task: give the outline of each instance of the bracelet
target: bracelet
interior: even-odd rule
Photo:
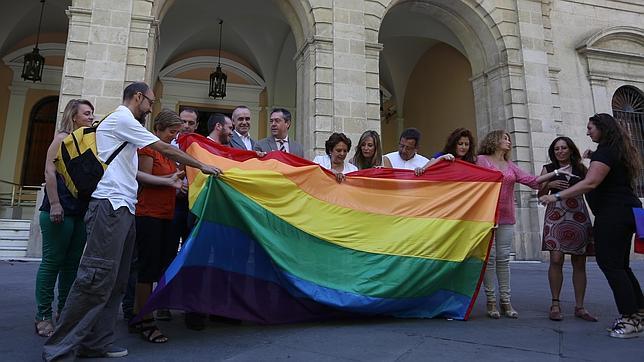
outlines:
[[[555,169],[554,171],[554,175],[557,176],[559,176],[559,172],[558,169]]]
[[[561,193],[555,193],[554,195],[556,200],[559,201],[563,200],[562,199],[561,195],[559,194]]]

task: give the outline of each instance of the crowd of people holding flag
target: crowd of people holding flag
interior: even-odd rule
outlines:
[[[223,172],[215,165],[207,165],[183,152],[175,145],[178,134],[196,132],[199,112],[191,107],[178,112],[163,109],[153,120],[151,133],[143,125],[156,100],[152,89],[145,83],[137,82],[125,87],[122,105],[103,119],[96,128],[97,158],[104,162],[121,144],[127,144],[105,171],[90,200],[78,200],[67,189],[56,169],[57,151],[63,139],[76,128],[92,126],[94,107],[88,100],[71,100],[66,106],[60,126],[48,150],[45,168],[46,196],[40,210],[40,222],[43,238],[43,257],[37,277],[35,332],[47,338],[42,359],[49,361],[76,356],[93,357],[117,357],[127,355],[127,349],[113,345],[117,313],[124,294],[123,311],[129,322],[141,309],[152,292],[153,286],[176,255],[182,240],[186,240],[194,218],[187,210],[187,186],[184,167],[189,166],[216,177]],[[550,308],[545,315],[555,322],[565,318],[559,301],[563,279],[562,266],[566,255],[571,255],[575,301],[574,316],[589,321],[598,321],[584,306],[586,257],[594,255],[612,290],[620,315],[610,328],[610,337],[629,338],[644,334],[644,297],[638,281],[629,266],[629,255],[636,222],[632,209],[642,206],[634,191],[634,183],[640,172],[641,158],[628,134],[613,117],[607,114],[596,114],[588,120],[588,136],[598,145],[596,150],[583,152],[590,161],[589,168],[584,164],[579,149],[569,137],[557,137],[547,150],[550,161],[537,176],[524,171],[511,160],[512,139],[506,130],[494,130],[485,135],[478,146],[470,129],[458,128],[448,135],[444,149],[428,158],[418,154],[422,134],[411,127],[400,134],[398,150],[384,154],[379,133],[368,129],[361,136],[350,159],[352,140],[342,133],[333,133],[325,143],[325,152],[312,160],[333,174],[338,183],[343,183],[352,172],[373,168],[407,169],[419,175],[432,171],[433,164],[458,160],[499,172],[503,176],[499,195],[496,230],[490,248],[483,280],[487,315],[490,319],[519,318],[519,313],[511,303],[510,256],[515,235],[515,184],[521,184],[537,190],[540,202],[546,206],[542,247],[551,256],[548,276],[552,297]],[[246,106],[233,109],[232,117],[215,113],[208,118],[207,137],[214,143],[255,152],[260,159],[270,152],[287,152],[303,158],[303,146],[288,136],[293,121],[288,110],[276,107],[270,114],[270,136],[256,141],[250,136],[251,112]],[[169,310],[160,310],[155,314],[140,315],[129,327],[152,344],[169,341],[155,321],[173,318]],[[206,315],[192,312],[185,315],[187,328],[203,329]],[[53,313],[52,305],[56,280],[58,284],[57,314]],[[595,218],[592,224],[586,200]]]

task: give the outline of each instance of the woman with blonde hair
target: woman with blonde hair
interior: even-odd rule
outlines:
[[[537,177],[522,170],[508,158],[511,151],[511,141],[509,133],[504,130],[496,130],[487,134],[481,141],[476,162],[480,166],[501,172],[503,176],[499,199],[498,214],[498,225],[492,245],[484,278],[484,287],[487,299],[487,313],[490,318],[499,319],[501,314],[511,318],[518,318],[518,313],[511,305],[509,260],[514,236],[515,213],[514,206],[514,187],[517,182],[537,190],[540,183],[550,180],[559,175],[570,174],[557,169],[553,171]],[[498,281],[500,298],[500,314],[497,306],[494,278],[495,274]]]
[[[356,166],[359,170],[371,168],[384,167],[390,167],[392,166],[383,164],[389,160],[385,158],[383,163],[383,158],[381,142],[378,132],[369,129],[362,134],[355,149],[354,157],[350,161],[350,163]]]
[[[39,221],[43,240],[42,251],[42,260],[37,274],[35,291],[37,310],[35,325],[35,330],[38,335],[44,337],[50,337],[54,330],[54,322],[52,318],[52,305],[54,298],[54,288],[58,279],[58,297],[57,314],[61,313],[71,286],[76,276],[78,266],[85,243],[86,237],[85,225],[83,220],[87,207],[87,202],[74,198],[67,188],[61,175],[56,172],[57,153],[64,138],[78,128],[91,126],[94,119],[94,107],[89,101],[82,99],[71,99],[66,106],[56,134],[47,151],[45,166],[45,196],[41,205]]]

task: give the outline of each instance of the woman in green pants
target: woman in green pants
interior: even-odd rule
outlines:
[[[90,126],[94,118],[94,107],[89,101],[80,99],[72,99],[66,106],[58,131],[48,149],[45,167],[45,197],[41,206],[39,218],[43,242],[42,261],[37,274],[35,295],[37,306],[37,313],[35,319],[35,330],[39,336],[48,337],[53,333],[52,306],[54,299],[54,287],[58,279],[58,301],[57,312],[62,311],[69,290],[75,278],[79,262],[85,243],[86,235],[83,219],[88,204],[73,197],[66,187],[62,176],[57,173],[55,165],[58,150],[64,138],[77,128]]]

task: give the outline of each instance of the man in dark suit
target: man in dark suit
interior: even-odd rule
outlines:
[[[287,110],[283,108],[274,108],[271,112],[270,121],[271,136],[265,138],[257,142],[254,150],[268,152],[277,150],[293,154],[300,157],[304,158],[303,146],[297,142],[289,139],[288,132],[291,122],[291,113]]]
[[[251,126],[251,112],[247,107],[242,105],[235,108],[232,113],[232,120],[234,127],[230,144],[231,147],[244,150],[253,150],[257,142],[251,138],[249,133]]]

